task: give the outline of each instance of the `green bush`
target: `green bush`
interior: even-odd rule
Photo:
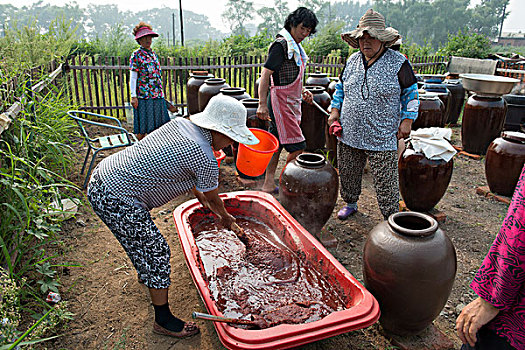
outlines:
[[[473,33],[464,33],[460,31],[455,35],[448,34],[448,41],[445,46],[440,48],[437,53],[438,55],[447,56],[456,56],[474,58],[485,58],[492,52],[490,39],[484,35]]]

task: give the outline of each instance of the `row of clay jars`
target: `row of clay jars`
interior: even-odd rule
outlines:
[[[507,108],[505,100],[499,96],[485,96],[474,94],[468,98],[463,112],[461,132],[461,137],[463,150],[469,153],[481,155],[485,154],[490,143],[499,136],[503,128]]]
[[[412,335],[421,333],[439,314],[449,297],[455,277],[457,266],[455,249],[449,238],[438,226],[436,221],[428,215],[416,212],[404,212],[391,215],[388,220],[376,226],[369,234],[363,253],[363,274],[366,287],[378,301],[381,309],[380,323],[387,332],[400,335]],[[280,177],[279,200],[285,209],[305,228],[325,245],[332,243],[330,235],[324,237],[321,229],[332,214],[338,195],[338,175],[334,168],[319,154],[303,153],[285,166]]]
[[[525,162],[525,133],[510,131],[503,131],[500,137],[491,142],[486,153],[485,164],[485,171],[487,182],[491,192],[511,197],[512,196]]]
[[[186,87],[187,97],[187,102],[188,112],[190,115],[198,113],[199,111],[198,93],[200,86],[204,84],[205,80],[209,79],[214,77],[214,74],[210,74],[206,71],[197,71],[199,72],[194,72],[190,74],[190,78],[187,83]]]

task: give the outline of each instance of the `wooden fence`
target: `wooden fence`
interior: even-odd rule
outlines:
[[[499,61],[497,65],[496,71],[496,75],[500,75],[515,78],[520,80],[522,84],[525,84],[525,63]]]
[[[67,77],[70,91],[71,102],[86,110],[104,113],[110,113],[119,117],[124,114],[125,103],[129,101],[129,70],[128,61],[119,57],[73,57],[64,65],[69,73]],[[255,82],[258,78],[266,58],[262,56],[243,57],[160,58],[165,94],[167,99],[177,106],[182,107],[186,106],[186,85],[192,70],[206,70],[218,77],[224,78],[231,87],[243,87],[250,95],[254,95]],[[306,70],[306,74],[317,71],[326,73],[330,76],[338,76],[344,66],[344,60],[338,57],[311,57]],[[416,57],[412,60],[414,68],[417,73],[445,73],[448,57],[436,56]]]

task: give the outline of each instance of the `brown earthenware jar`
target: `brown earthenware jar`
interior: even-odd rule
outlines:
[[[507,108],[504,98],[497,96],[484,96],[476,94],[468,98],[463,114],[461,134],[463,150],[469,153],[481,155],[485,154],[490,143],[499,136],[503,128]]]
[[[225,81],[225,79],[219,78],[211,78],[205,80],[203,84],[200,86],[198,94],[199,112],[203,111],[211,98],[219,93],[222,88],[230,87]]]
[[[453,159],[446,161],[442,159],[436,160],[427,159],[424,154],[415,152],[410,144],[409,144],[398,161],[399,181],[400,192],[407,208],[413,211],[424,212],[430,211],[441,199],[445,193],[451,180],[453,169]]]
[[[247,111],[247,116],[246,125],[250,128],[257,128],[262,129],[268,131],[268,122],[257,117],[256,113],[258,108],[259,99],[255,98],[246,98],[240,101],[246,107]]]
[[[335,91],[335,85],[339,82],[339,78],[337,77],[329,77],[330,81],[330,83],[326,89],[330,96],[332,98]]]
[[[321,86],[326,90],[328,87],[330,83],[330,79],[328,78],[328,74],[319,72],[314,72],[316,73],[310,73],[307,78],[305,82],[305,86]]]
[[[412,130],[416,130],[420,128],[437,127],[444,127],[444,112],[445,108],[443,103],[435,93],[422,91],[419,96],[420,104],[418,112],[418,116],[416,120],[412,123]]]
[[[245,88],[237,87],[225,87],[227,88],[222,88],[220,91],[221,94],[232,97],[240,101],[244,99],[250,98],[250,95],[247,93]]]
[[[485,164],[485,170],[487,182],[491,191],[498,194],[511,197],[514,191],[525,162],[525,133],[510,131],[503,131],[500,137],[491,142],[486,153]]]
[[[214,76],[213,74],[209,74],[207,71],[190,73],[190,78],[186,84],[187,92],[187,102],[188,112],[190,115],[195,114],[199,112],[198,95],[199,88],[203,84],[206,79],[213,78]]]
[[[426,81],[422,88],[423,90],[437,94],[438,98],[443,102],[444,106],[442,125],[444,126],[449,118],[451,105],[451,93],[448,89],[444,83],[428,83]]]
[[[393,214],[385,221],[372,229],[364,246],[363,263],[363,274],[365,286],[379,302],[381,313],[379,321],[384,329],[389,333],[404,336],[420,334],[437,317],[445,305],[452,289],[457,267],[455,248],[446,234],[439,228],[435,219],[428,215],[416,212],[402,212]]]
[[[313,152],[324,148],[325,144],[325,129],[327,125],[327,116],[320,111],[315,105],[307,103],[303,101],[301,105],[301,122],[300,126],[303,134],[306,140],[306,152]],[[322,86],[307,86],[304,88],[313,94],[313,99],[318,105],[327,110],[330,105],[331,100],[329,95]]]
[[[519,131],[525,124],[525,96],[521,95],[507,94],[503,96],[507,104],[507,108],[504,126],[504,130],[515,131]]]
[[[449,75],[443,83],[451,93],[450,100],[450,105],[448,117],[444,124],[457,124],[465,99],[466,91],[463,86],[461,80],[459,79],[459,75]]]
[[[337,200],[339,185],[337,172],[326,160],[324,156],[318,154],[306,153],[302,153],[293,161],[287,164],[280,175],[279,200],[282,205],[304,228],[314,235],[319,235],[322,228],[331,216]]]

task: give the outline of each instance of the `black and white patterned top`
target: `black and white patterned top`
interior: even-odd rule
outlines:
[[[340,121],[343,131],[340,141],[349,146],[360,149],[378,151],[388,151],[397,150],[397,140],[396,135],[400,121],[400,103],[401,87],[399,82],[398,73],[401,67],[406,60],[405,56],[393,50],[386,50],[384,54],[366,69],[363,60],[363,55],[359,52],[355,53],[349,57],[342,76],[344,95],[343,103],[340,114]]]
[[[104,159],[94,171],[91,181],[95,178],[99,179],[109,192],[131,206],[139,203],[149,210],[162,205],[180,195],[189,191],[194,187],[201,192],[207,192],[218,188],[219,168],[211,146],[212,138],[210,131],[197,126],[187,119],[181,118],[176,118],[146,136],[143,140],[127,148]]]

